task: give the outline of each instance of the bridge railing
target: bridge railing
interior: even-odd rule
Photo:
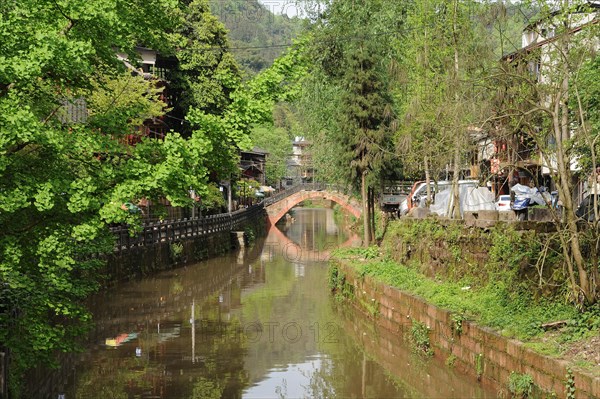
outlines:
[[[304,183],[302,184],[298,184],[279,192],[264,200],[263,203],[265,207],[271,205],[284,199],[298,192],[303,191],[322,191],[339,192],[345,194],[349,192],[348,188],[339,185],[324,183]]]
[[[214,215],[197,218],[187,218],[176,220],[167,220],[155,222],[147,222],[142,225],[142,231],[135,236],[131,236],[128,226],[124,225],[111,228],[112,233],[117,237],[115,251],[120,251],[140,246],[150,246],[158,243],[169,242],[175,242],[184,239],[205,236],[219,232],[236,230],[244,223],[253,218],[263,211],[264,205],[260,203],[251,207],[230,213]]]

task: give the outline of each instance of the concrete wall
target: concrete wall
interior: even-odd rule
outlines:
[[[373,308],[369,309],[364,305],[376,306],[375,319],[378,325],[394,333],[401,334],[409,330],[413,323],[417,321],[429,327],[429,338],[435,356],[445,360],[452,355],[456,356],[455,365],[457,369],[478,377],[482,383],[504,392],[508,392],[507,385],[511,372],[531,375],[535,385],[544,391],[555,393],[557,398],[566,398],[565,386],[568,362],[541,355],[525,347],[521,342],[506,338],[489,329],[468,321],[463,321],[460,335],[452,328],[454,321],[450,312],[427,303],[422,299],[376,281],[369,276],[359,277],[351,266],[339,264],[340,271],[346,275],[346,283],[354,288],[354,304],[366,313],[373,315]],[[573,368],[577,398],[600,398],[600,376],[593,375],[588,371]]]

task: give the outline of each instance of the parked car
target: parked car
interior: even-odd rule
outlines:
[[[501,211],[510,211],[511,209],[510,203],[511,201],[511,196],[509,195],[500,195],[497,200],[496,203],[496,210]]]

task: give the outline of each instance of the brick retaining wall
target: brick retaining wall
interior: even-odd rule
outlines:
[[[468,321],[463,321],[460,335],[452,330],[453,321],[451,312],[427,303],[422,299],[376,281],[369,276],[358,277],[356,271],[350,266],[339,264],[340,271],[345,274],[347,283],[354,287],[355,298],[354,303],[368,313],[372,313],[372,309],[366,309],[364,303],[377,306],[376,322],[382,327],[394,333],[402,333],[416,321],[425,324],[430,330],[430,340],[435,356],[445,360],[451,355],[456,356],[455,364],[457,368],[471,375],[476,375],[485,384],[505,392],[511,372],[531,375],[535,385],[545,391],[555,393],[558,398],[566,398],[565,386],[568,362],[539,354],[525,347],[521,342],[504,337],[489,329]],[[593,375],[588,371],[572,368],[575,384],[577,398],[600,398],[600,376]],[[478,376],[477,358],[480,357],[481,372]]]

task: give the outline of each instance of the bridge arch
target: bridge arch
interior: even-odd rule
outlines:
[[[272,226],[283,217],[289,210],[306,200],[315,199],[323,199],[332,201],[340,205],[348,212],[357,218],[361,217],[362,211],[360,204],[343,193],[324,190],[302,190],[294,193],[273,203],[266,206],[269,222]]]

